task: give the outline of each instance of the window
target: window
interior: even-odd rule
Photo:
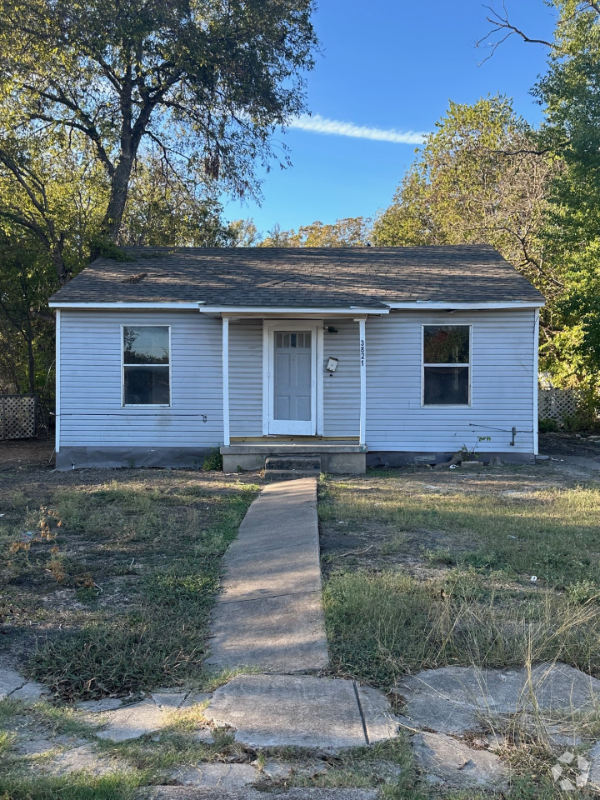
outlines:
[[[123,406],[170,406],[170,330],[168,326],[123,326]]]
[[[423,405],[470,405],[470,326],[423,326]]]

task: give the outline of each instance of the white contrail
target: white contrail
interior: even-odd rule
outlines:
[[[311,116],[303,114],[288,123],[288,127],[322,134],[343,136],[403,144],[422,144],[427,134],[423,132],[407,131],[402,131],[394,129],[383,129],[357,125],[353,123],[327,119],[318,114]]]

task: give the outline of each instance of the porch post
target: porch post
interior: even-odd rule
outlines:
[[[229,400],[229,317],[222,317],[222,364],[223,382],[223,418],[224,446],[230,446],[230,423]]]
[[[366,353],[365,330],[365,320],[363,317],[359,322],[360,363],[360,416],[359,439],[359,445],[366,445]]]

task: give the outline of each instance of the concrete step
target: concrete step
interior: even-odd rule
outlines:
[[[271,456],[266,458],[265,463],[265,469],[268,471],[272,470],[281,471],[287,470],[302,471],[321,471],[321,459],[319,456],[307,457],[301,457],[294,455],[290,456]]]
[[[265,479],[273,481],[278,481],[312,477],[319,478],[321,471],[321,458],[318,456],[304,457],[294,456],[283,456],[269,457],[265,459]]]
[[[311,478],[313,477],[318,479],[321,475],[321,470],[265,470],[265,475],[264,473],[265,480],[272,481],[279,481],[292,480],[304,478]]]

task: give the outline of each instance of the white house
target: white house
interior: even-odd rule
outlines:
[[[56,451],[58,468],[137,466],[198,466],[210,450],[220,446],[226,471],[264,466],[266,455],[318,454],[325,472],[361,472],[366,465],[411,463],[420,454],[443,460],[463,446],[476,449],[484,459],[493,455],[512,461],[529,461],[537,452],[537,366],[539,309],[544,297],[490,246],[470,246],[328,249],[233,248],[229,249],[130,249],[125,261],[99,258],[50,299],[57,318],[57,388]]]

